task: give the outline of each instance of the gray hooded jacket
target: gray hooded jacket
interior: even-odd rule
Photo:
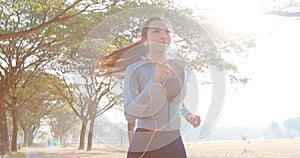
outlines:
[[[186,85],[191,72],[185,62],[181,60],[169,60],[178,65],[183,71],[183,83],[180,83],[181,89],[177,96],[170,100],[167,99],[166,89],[164,86],[164,82],[160,83],[156,83],[153,79],[155,72],[155,68],[151,65],[149,61],[144,58],[141,60],[129,66],[128,67],[125,72],[124,87],[124,110],[125,116],[128,122],[133,123],[137,119],[137,127],[140,128],[154,129],[169,130],[179,130],[181,125],[181,115],[185,118],[189,112],[185,106],[183,102],[186,92]]]

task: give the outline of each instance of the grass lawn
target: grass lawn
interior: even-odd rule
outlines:
[[[242,140],[238,141],[214,141],[192,142],[186,143],[186,147],[189,157],[190,158],[300,158],[300,139],[283,139],[281,140],[252,140],[245,144]],[[15,153],[11,153],[5,157],[8,158],[122,158],[126,157],[126,151],[127,147],[120,148],[122,147],[118,145],[114,147],[106,145],[93,145],[93,151],[77,150],[77,145],[73,146],[61,147],[36,145],[30,148],[24,148]],[[244,152],[244,148],[246,148],[246,152]]]

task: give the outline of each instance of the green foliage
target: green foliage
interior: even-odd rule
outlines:
[[[40,4],[38,3],[33,6],[33,10],[38,11],[42,11],[43,10],[43,6]]]
[[[244,147],[243,152],[246,153],[247,151],[247,144],[251,143],[250,142],[249,140],[248,142],[248,136],[242,136],[241,138],[243,141]]]
[[[244,141],[247,141],[248,139],[248,137],[247,136],[243,136],[240,138]]]

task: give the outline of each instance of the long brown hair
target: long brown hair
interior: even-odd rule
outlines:
[[[132,43],[129,45],[120,49],[114,51],[110,54],[106,56],[103,56],[99,57],[98,62],[98,68],[101,70],[105,71],[104,75],[110,75],[113,73],[121,72],[125,71],[128,66],[140,60],[141,60],[141,56],[145,56],[147,52],[146,53],[147,48],[143,44],[143,40],[148,37],[147,36],[147,32],[150,27],[150,23],[154,21],[162,21],[166,22],[171,28],[169,21],[160,17],[155,16],[150,18],[144,23],[144,24],[141,29],[142,29],[141,34],[141,39],[137,42]]]

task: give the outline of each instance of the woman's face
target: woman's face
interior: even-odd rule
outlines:
[[[147,32],[147,37],[145,41],[149,48],[149,49],[157,51],[164,51],[170,46],[171,42],[171,33],[170,28],[167,23],[161,20],[156,20],[158,21],[154,21],[150,22],[148,31]]]

